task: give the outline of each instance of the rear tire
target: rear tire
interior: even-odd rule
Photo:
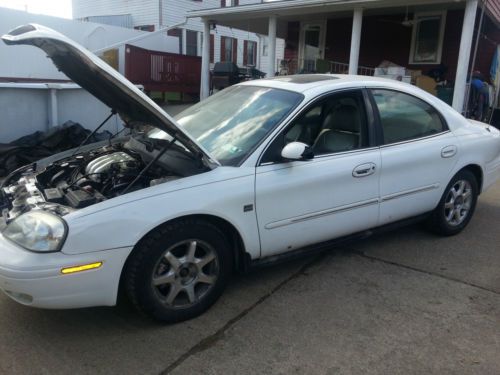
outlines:
[[[438,205],[431,215],[427,223],[428,228],[433,232],[440,235],[447,236],[455,235],[462,231],[468,224],[473,215],[476,206],[478,195],[478,183],[473,173],[468,170],[462,170],[454,176],[446,188]]]
[[[158,321],[172,323],[183,321],[199,316],[213,305],[223,292],[232,268],[231,253],[225,237],[213,224],[202,220],[192,219],[186,219],[163,225],[150,234],[139,243],[127,262],[124,280],[126,292],[133,305],[140,311]]]

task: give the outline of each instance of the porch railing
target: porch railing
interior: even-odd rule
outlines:
[[[347,74],[349,70],[349,64],[345,63],[330,61],[330,73],[343,74]],[[358,66],[358,70],[357,74],[360,75],[369,76],[373,76],[375,72],[375,68],[368,67],[362,66]]]
[[[301,73],[316,73],[320,72],[324,73],[341,74],[347,74],[349,69],[349,64],[340,62],[324,60],[315,60],[293,59],[285,59],[277,61],[278,71],[279,75],[291,75]],[[373,76],[375,72],[375,68],[363,66],[359,66],[357,75]]]
[[[146,91],[174,92],[185,93],[194,95],[198,94],[201,80],[201,58],[196,57],[148,50],[126,44],[125,76],[134,83],[143,85]]]

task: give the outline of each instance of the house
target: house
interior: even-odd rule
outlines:
[[[256,4],[248,4],[230,8],[206,9],[188,12],[188,18],[201,18],[206,30],[221,26],[237,28],[248,26],[248,31],[269,36],[269,48],[271,52],[277,36],[285,39],[285,66],[290,73],[301,71],[318,71],[318,64],[328,64],[332,67],[344,66],[350,74],[373,74],[374,70],[382,61],[387,60],[406,68],[427,73],[432,70],[438,70],[445,79],[454,83],[453,107],[462,112],[466,98],[467,79],[472,69],[485,73],[489,72],[493,56],[500,41],[500,0],[281,0]],[[208,96],[208,53],[202,55],[202,97]],[[277,70],[275,57],[269,53],[269,74]]]
[[[203,23],[197,18],[186,19],[186,12],[211,8],[226,9],[241,5],[261,3],[261,0],[120,0],[73,0],[73,18],[79,20],[97,22],[116,25],[154,32],[170,26],[177,26],[167,31],[168,35],[178,37],[180,54],[194,56],[202,56],[202,47]],[[249,25],[243,23],[237,28],[217,26],[210,30],[209,54],[211,66],[217,61],[232,61],[241,66],[252,66],[264,71],[268,71],[268,48],[267,35],[261,35],[249,31]],[[278,39],[276,49],[278,58],[284,59],[284,43],[283,39]]]

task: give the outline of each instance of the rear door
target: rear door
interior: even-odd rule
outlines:
[[[393,90],[381,89],[375,89],[371,91],[374,101],[374,108],[380,124],[381,160],[382,166],[380,182],[380,225],[425,213],[434,209],[438,203],[443,192],[451,177],[450,173],[455,165],[458,146],[454,135],[449,130],[442,116],[431,104],[409,94]]]

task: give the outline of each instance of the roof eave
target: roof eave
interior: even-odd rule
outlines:
[[[442,3],[450,3],[457,0],[415,0],[411,1],[401,0],[310,0],[306,1],[302,0],[289,0],[285,1],[279,1],[263,3],[247,4],[232,7],[214,8],[190,11],[186,13],[186,18],[194,18],[217,19],[234,16],[256,17],[268,16],[273,14],[280,15],[280,11],[300,10],[302,12],[309,9],[313,12],[317,12],[319,7],[334,7],[354,9],[359,8],[376,8],[397,6],[420,5]]]

